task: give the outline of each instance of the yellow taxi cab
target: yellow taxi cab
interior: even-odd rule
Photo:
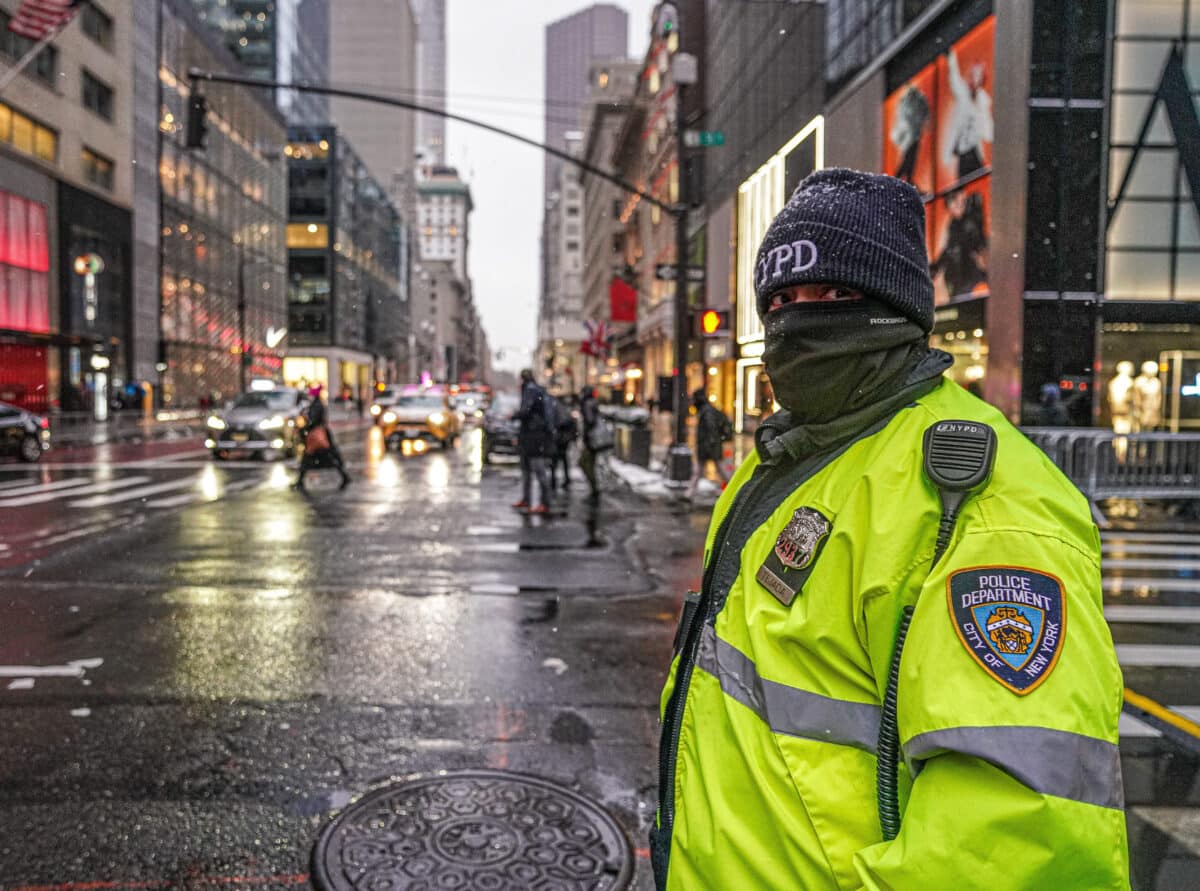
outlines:
[[[437,442],[446,450],[455,444],[462,431],[463,422],[461,414],[452,407],[448,393],[444,388],[412,385],[401,389],[390,404],[383,407],[378,417],[378,422],[385,445],[390,448],[400,448],[405,441]]]

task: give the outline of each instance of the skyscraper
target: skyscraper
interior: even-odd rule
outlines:
[[[595,4],[545,27],[545,86],[544,143],[564,151],[567,146],[566,133],[580,130],[582,112],[590,91],[589,72],[594,62],[603,59],[626,58],[628,42],[628,17],[624,10],[612,4]],[[548,197],[557,188],[560,160],[546,154],[544,170],[544,194]]]
[[[413,0],[413,7],[417,22],[417,87],[421,103],[445,110],[446,70],[446,47],[445,28],[446,0]],[[438,166],[445,164],[445,118],[420,113],[416,118],[416,151],[423,164]]]
[[[214,30],[250,75],[268,80],[322,84],[329,80],[329,0],[191,0],[197,16]],[[276,104],[291,123],[319,124],[328,121],[330,107],[326,96],[281,90],[276,93]]]
[[[410,3],[397,0],[338,0],[329,20],[331,82],[369,91],[411,98],[416,87],[416,25]],[[415,163],[415,116],[413,112],[355,100],[334,98],[331,103],[333,118],[344,137],[353,145],[372,175],[388,192],[405,218],[410,220],[413,201],[411,188]]]

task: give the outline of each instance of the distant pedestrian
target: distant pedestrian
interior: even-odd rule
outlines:
[[[555,452],[551,462],[551,489],[559,489],[558,472],[560,468],[562,476],[561,489],[566,490],[570,488],[569,454],[572,446],[579,436],[578,426],[570,405],[563,399],[554,399],[555,415]]]
[[[547,457],[554,455],[556,414],[551,397],[535,382],[532,370],[524,368],[521,372],[521,402],[519,410],[514,416],[519,422],[518,449],[520,455],[522,475],[522,498],[512,506],[535,514],[548,514],[550,482],[546,464]],[[539,502],[535,507],[532,503],[532,479],[537,476],[539,491]]]
[[[303,413],[305,448],[301,461],[299,475],[294,487],[302,491],[305,490],[304,477],[311,470],[326,467],[334,467],[341,474],[341,488],[345,488],[351,482],[351,478],[345,469],[342,457],[334,441],[331,429],[329,427],[326,407],[321,397],[322,385],[316,385],[309,390],[310,400]]]
[[[715,465],[717,475],[722,480],[722,484],[728,483],[729,477],[722,463],[725,442],[733,439],[733,427],[727,416],[711,404],[704,389],[699,387],[692,395],[692,402],[697,410],[696,443],[696,459],[694,473],[686,497],[690,500],[694,498],[700,479],[705,476],[706,465],[711,462]]]
[[[579,404],[582,426],[581,451],[579,465],[590,485],[590,497],[592,501],[599,501],[600,493],[596,471],[596,457],[603,444],[598,439],[597,432],[600,428],[599,405],[595,390],[590,386],[585,386],[581,391]]]

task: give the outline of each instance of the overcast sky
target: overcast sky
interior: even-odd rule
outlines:
[[[473,280],[475,297],[492,349],[505,352],[497,367],[515,370],[530,364],[536,337],[543,161],[541,153],[525,145],[450,120],[447,125],[447,158],[470,183],[475,207],[470,224],[469,270]],[[543,135],[544,26],[593,4],[579,0],[490,0],[447,0],[447,86],[449,111],[477,117],[541,142]],[[643,57],[649,38],[649,18],[655,0],[614,0],[629,13],[629,52],[634,59]]]

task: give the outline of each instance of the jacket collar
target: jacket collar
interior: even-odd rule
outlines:
[[[834,447],[854,437],[934,389],[953,362],[952,356],[940,350],[930,349],[912,371],[901,388],[887,397],[851,413],[821,424],[799,425],[792,421],[790,412],[782,411],[772,414],[755,432],[756,449],[763,464],[774,464],[787,454],[793,460],[800,460]]]

